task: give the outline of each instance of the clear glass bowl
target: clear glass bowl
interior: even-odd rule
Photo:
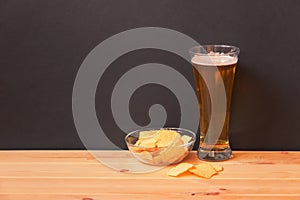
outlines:
[[[129,150],[135,158],[142,162],[147,164],[160,166],[172,164],[177,163],[183,160],[189,153],[192,149],[194,145],[196,138],[196,134],[190,130],[179,128],[163,128],[159,129],[149,128],[137,130],[128,133],[125,138],[125,141]],[[185,135],[190,137],[190,139],[184,143],[172,142],[166,146],[150,148],[136,145],[137,140],[138,142],[140,131],[154,131],[158,130],[169,130],[176,131],[181,137]]]

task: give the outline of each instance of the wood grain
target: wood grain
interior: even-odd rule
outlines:
[[[219,163],[224,167],[224,171],[210,179],[204,179],[191,175],[187,175],[176,178],[166,176],[166,173],[171,166],[166,167],[158,171],[141,174],[122,173],[105,166],[86,151],[0,151],[0,199],[7,200],[35,199],[44,200],[48,199],[65,200],[132,199],[136,198],[147,199],[248,199],[300,199],[300,152],[260,152],[246,151],[234,152],[234,157],[227,161]],[[100,151],[114,161],[119,160],[126,159],[129,155],[127,151]],[[192,152],[184,161],[196,164],[202,162],[197,159],[195,152]]]

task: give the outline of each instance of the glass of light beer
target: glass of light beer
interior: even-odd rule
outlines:
[[[230,107],[231,98],[233,86],[236,67],[240,50],[236,46],[222,45],[204,45],[202,46],[198,46],[191,48],[189,52],[191,56],[191,62],[193,66],[193,72],[196,86],[200,115],[200,142],[197,154],[201,160],[214,161],[220,161],[229,159],[231,157],[232,153],[229,142],[229,135],[228,133],[229,129]]]

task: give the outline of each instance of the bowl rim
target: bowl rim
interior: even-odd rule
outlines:
[[[132,134],[137,132],[151,130],[177,130],[187,132],[191,134],[192,134],[192,139],[187,143],[181,145],[175,146],[173,147],[188,147],[195,144],[196,138],[196,133],[188,129],[175,127],[161,127],[157,128],[153,127],[150,127],[146,128],[142,128],[135,130],[132,131],[125,135],[125,141],[128,147],[132,147],[144,149],[150,148],[148,147],[138,146],[134,144],[127,142],[127,138],[130,136],[132,136]],[[163,147],[158,147],[161,148],[167,148],[170,146],[165,146]],[[179,133],[180,135],[180,132]]]

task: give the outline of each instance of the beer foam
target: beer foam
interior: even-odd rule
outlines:
[[[207,53],[209,54],[203,55],[197,55],[193,56],[191,62],[195,64],[201,65],[212,66],[219,66],[236,64],[239,58],[227,55],[223,54],[225,53],[211,52]]]

